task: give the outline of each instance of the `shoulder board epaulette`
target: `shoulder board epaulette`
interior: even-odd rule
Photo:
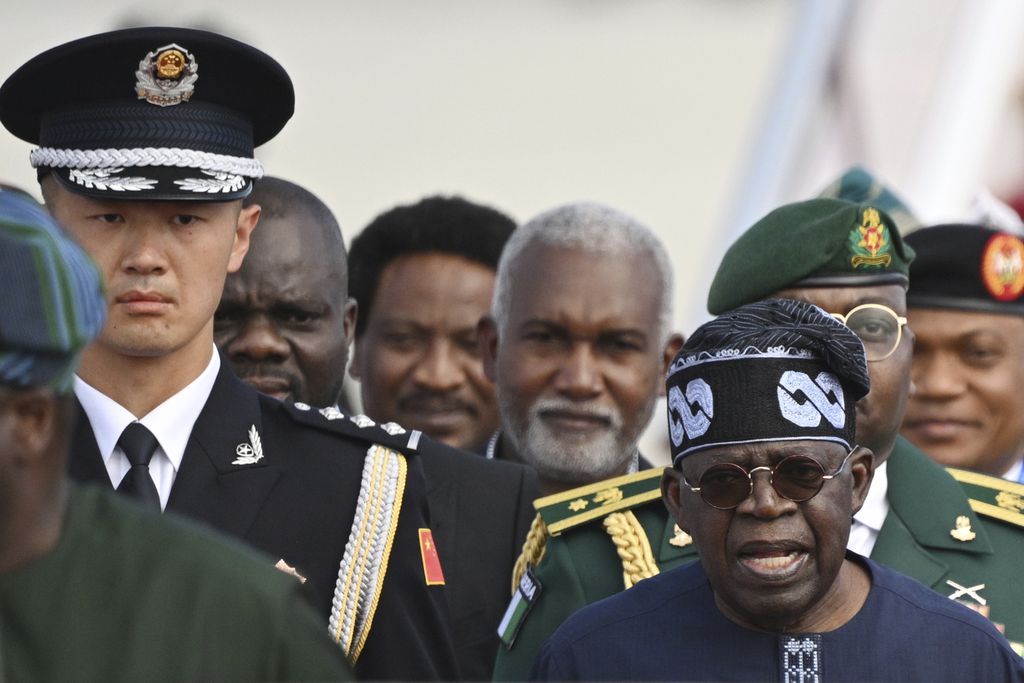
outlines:
[[[1012,481],[976,472],[947,467],[948,472],[957,480],[968,495],[970,506],[977,514],[1001,520],[1024,528],[1024,485]]]
[[[309,425],[321,430],[344,435],[373,444],[378,444],[407,456],[415,454],[423,436],[419,430],[408,430],[394,422],[379,424],[365,415],[346,415],[335,406],[317,408],[300,402],[293,404],[285,404],[286,412],[298,422]]]
[[[543,520],[550,535],[557,536],[565,530],[603,518],[612,513],[630,509],[657,499],[661,496],[660,487],[662,468],[654,468],[633,474],[605,480],[534,500],[534,506]]]

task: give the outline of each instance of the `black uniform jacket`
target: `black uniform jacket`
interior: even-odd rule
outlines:
[[[452,619],[452,631],[461,675],[468,680],[490,680],[499,642],[497,629],[508,602],[513,567],[535,514],[532,501],[540,495],[536,475],[532,469],[516,463],[484,459],[477,455],[454,449],[439,449],[421,457],[426,476],[435,538],[445,574]]]
[[[376,678],[414,680],[457,678],[444,586],[427,584],[419,530],[431,526],[421,456],[441,447],[411,431],[392,435],[376,426],[362,426],[339,412],[331,420],[315,409],[302,410],[258,393],[236,378],[224,360],[210,395],[193,428],[166,509],[197,519],[270,555],[272,563],[281,558],[312,584],[318,610],[324,615],[326,631],[340,565],[356,512],[365,456],[374,443],[405,454],[408,467],[399,517],[371,628],[354,668],[359,679]],[[87,417],[80,407],[68,470],[74,480],[111,484]],[[252,451],[251,429],[258,433],[262,458],[249,464],[236,464],[240,456]]]

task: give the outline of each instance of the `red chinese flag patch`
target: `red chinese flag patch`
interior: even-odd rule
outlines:
[[[420,548],[426,585],[445,585],[445,580],[438,552],[432,536],[432,531],[428,528],[421,528],[418,530],[419,536]]]

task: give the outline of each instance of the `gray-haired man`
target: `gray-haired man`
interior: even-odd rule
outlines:
[[[548,494],[639,470],[637,442],[652,415],[667,364],[683,340],[670,331],[672,274],[667,255],[657,236],[633,218],[609,207],[581,202],[563,206],[537,216],[511,235],[499,265],[491,315],[479,323],[486,373],[495,383],[503,429],[488,451],[498,457],[524,462],[538,470],[543,490]]]
[[[659,496],[660,469],[651,469],[641,462],[636,443],[654,411],[669,361],[682,344],[681,336],[670,331],[672,272],[664,247],[654,234],[635,219],[609,207],[586,203],[563,206],[540,215],[512,233],[499,264],[492,313],[480,326],[485,369],[495,383],[504,430],[493,449],[500,458],[519,459],[534,467],[548,496],[535,502],[538,513],[514,572],[513,599],[498,630],[502,640],[494,677],[523,681],[542,642],[570,613],[595,599],[615,593],[657,570],[661,562],[674,562],[678,548],[669,545],[670,554],[655,559],[650,550],[675,533]]]

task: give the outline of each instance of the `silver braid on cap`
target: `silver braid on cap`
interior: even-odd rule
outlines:
[[[33,168],[43,167],[56,168],[89,169],[140,167],[152,166],[194,168],[208,171],[240,175],[258,179],[264,175],[263,165],[254,158],[232,156],[179,148],[149,148],[80,150],[73,149],[37,148],[30,153],[30,162]]]

